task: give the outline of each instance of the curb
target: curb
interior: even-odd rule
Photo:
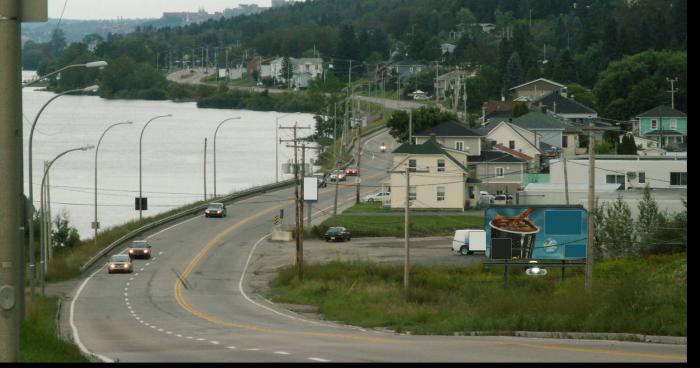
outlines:
[[[566,339],[579,340],[603,340],[629,342],[649,343],[675,345],[687,345],[687,337],[679,336],[665,336],[649,335],[626,333],[601,333],[579,332],[550,332],[528,331],[501,332],[497,331],[471,331],[469,332],[455,332],[453,336],[508,336],[532,338]]]

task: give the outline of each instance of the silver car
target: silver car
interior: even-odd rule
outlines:
[[[125,273],[129,273],[133,272],[133,265],[130,256],[126,254],[115,254],[117,255],[112,255],[108,263],[108,273],[110,274],[120,272]]]

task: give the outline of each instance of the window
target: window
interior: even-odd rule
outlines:
[[[417,197],[416,191],[416,187],[415,186],[411,186],[410,188],[409,186],[409,201],[415,201]]]
[[[653,130],[657,130],[658,128],[658,121],[656,119],[652,119],[651,122],[651,129]]]
[[[496,177],[501,178],[505,177],[504,176],[504,168],[500,167],[497,167],[496,170]]]
[[[687,172],[672,172],[670,173],[671,185],[674,186],[686,186],[687,184]]]
[[[444,201],[445,199],[445,187],[441,186],[438,186],[437,189],[437,201]]]
[[[645,172],[639,172],[638,175],[638,183],[643,184],[647,183],[646,182],[645,177]]]
[[[445,160],[443,159],[439,159],[437,162],[437,171],[440,172],[445,172]]]
[[[416,172],[417,162],[415,159],[411,159],[410,161],[409,159],[409,172]]]
[[[678,123],[677,119],[672,119],[670,122],[670,130],[678,130]]]
[[[563,139],[562,142],[562,146],[563,148],[567,148],[568,146],[568,136],[565,135],[561,138]]]
[[[511,149],[515,149],[515,141],[511,141],[513,140],[509,141],[509,148]]]
[[[463,151],[464,149],[464,142],[462,141],[459,141],[455,142],[455,149],[459,151]]]
[[[609,184],[619,184],[623,185],[619,189],[624,190],[626,181],[625,180],[625,175],[607,175],[606,178],[606,183]]]

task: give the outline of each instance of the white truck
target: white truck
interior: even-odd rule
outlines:
[[[452,247],[453,251],[458,252],[463,256],[474,254],[474,252],[486,252],[486,234],[485,230],[479,230],[469,229],[467,230],[456,230],[452,243]]]

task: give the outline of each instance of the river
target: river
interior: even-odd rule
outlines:
[[[134,207],[139,188],[139,137],[144,124],[155,116],[173,114],[172,118],[164,118],[153,121],[144,132],[142,158],[143,162],[142,177],[143,196],[148,198],[148,209],[143,216],[151,216],[204,198],[204,141],[207,137],[207,196],[213,195],[213,136],[217,125],[226,118],[241,117],[223,124],[217,136],[217,195],[275,182],[275,121],[280,116],[280,126],[290,126],[297,122],[301,126],[314,127],[313,115],[241,110],[199,109],[195,103],[176,103],[169,101],[107,100],[92,96],[63,96],[50,103],[40,117],[35,130],[33,142],[33,172],[34,202],[38,209],[43,163],[66,150],[90,144],[95,145],[106,128],[115,122],[132,121],[133,125],[120,125],[110,130],[102,141],[98,156],[98,219],[103,229],[140,218]],[[72,152],[56,161],[50,170],[51,208],[53,216],[65,210],[69,216],[71,225],[77,228],[82,239],[92,237],[91,223],[94,217],[94,179],[95,149],[85,152]],[[56,94],[29,87],[23,90],[25,190],[28,190],[28,143],[31,124],[42,105]],[[278,146],[280,166],[293,158],[293,150],[282,144]],[[291,140],[292,130],[279,130],[279,138]],[[280,180],[292,177],[279,171]],[[29,79],[30,72],[24,71],[23,80]],[[303,135],[309,134],[314,130],[308,128]]]

